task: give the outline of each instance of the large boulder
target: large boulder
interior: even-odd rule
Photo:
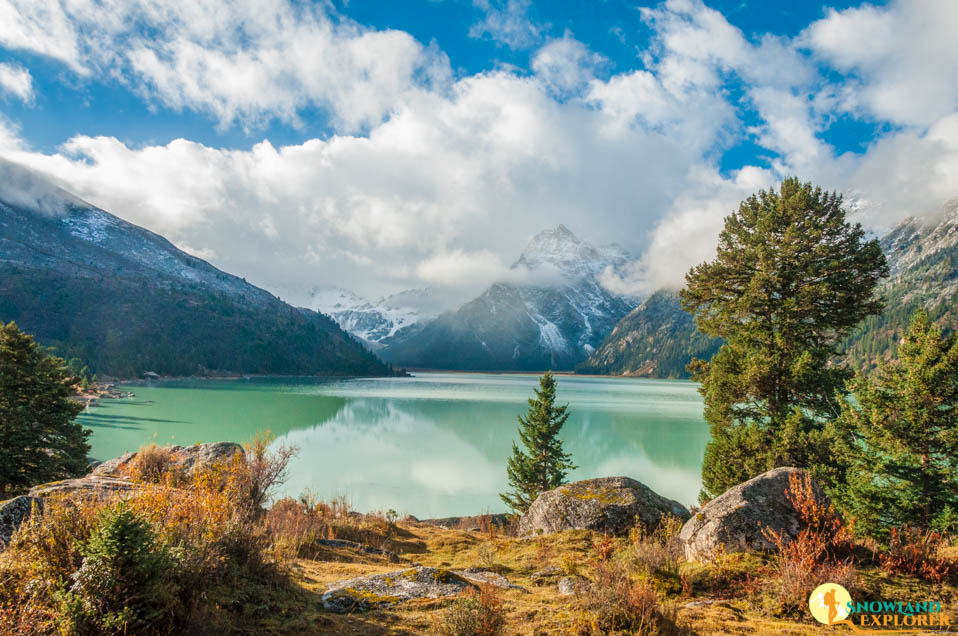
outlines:
[[[14,531],[27,519],[34,504],[41,505],[43,497],[61,493],[104,498],[136,489],[139,485],[130,479],[127,469],[137,455],[135,451],[99,464],[90,474],[83,477],[42,484],[29,489],[28,495],[0,502],[0,550],[8,543]],[[246,456],[241,445],[231,442],[217,442],[187,446],[170,446],[172,467],[188,472],[207,467],[223,461],[230,461],[237,456]]]
[[[205,468],[220,462],[231,461],[235,455],[245,456],[242,446],[233,442],[215,442],[209,443],[196,444],[189,446],[168,446],[163,449],[170,451],[172,467],[187,472]],[[137,456],[139,452],[128,452],[121,456],[101,463],[93,470],[92,475],[112,476],[125,474]]]
[[[130,491],[136,487],[135,483],[126,478],[112,477],[92,474],[84,477],[69,479],[39,485],[29,489],[29,495],[38,498],[54,494],[74,494],[95,496],[101,498],[105,498],[115,493]]]
[[[454,595],[474,585],[461,576],[447,570],[418,566],[403,570],[355,578],[334,584],[322,595],[322,603],[326,610],[338,613],[344,613],[356,610],[363,611],[378,607],[390,606],[407,600],[423,598],[436,598]]]
[[[658,524],[665,515],[673,515],[683,520],[690,518],[688,509],[678,502],[662,497],[643,484],[630,478],[619,476],[574,482],[540,494],[519,521],[519,537],[527,537],[558,532],[571,529],[587,529],[615,534],[626,533],[638,520],[650,529]]]
[[[805,470],[789,467],[782,467],[771,470],[732,488],[708,503],[684,525],[680,533],[686,558],[690,560],[707,560],[713,558],[720,552],[728,553],[754,551],[759,552],[776,550],[775,546],[764,534],[766,527],[790,539],[795,538],[802,529],[801,519],[789,500],[787,493],[792,475],[803,478],[806,474]],[[828,502],[827,497],[817,485],[813,484],[814,497],[822,502]]]
[[[0,549],[8,545],[15,530],[25,521],[29,518],[35,506],[42,510],[42,500],[38,498],[24,495],[0,502]]]

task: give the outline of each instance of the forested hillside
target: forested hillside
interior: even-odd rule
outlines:
[[[696,330],[692,317],[682,309],[677,293],[671,290],[659,290],[621,320],[604,342],[588,360],[577,367],[576,372],[586,374],[604,374],[667,378],[688,378],[687,364],[692,357],[708,359],[720,346],[720,341],[709,337]]]
[[[4,203],[4,189],[0,183],[0,321],[16,321],[20,327],[65,358],[79,358],[97,374],[133,378],[147,371],[173,375],[218,373],[247,373],[365,375],[390,373],[388,368],[325,315],[287,305],[269,293],[181,251],[165,239],[82,202],[48,184],[32,183],[57,199],[54,209],[35,209],[23,205]],[[24,172],[22,179],[37,179]]]

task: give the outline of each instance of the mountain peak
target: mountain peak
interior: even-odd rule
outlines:
[[[543,230],[533,237],[517,261],[516,266],[522,265],[530,269],[534,269],[546,263],[564,270],[574,265],[576,270],[582,263],[592,262],[598,259],[599,255],[595,248],[580,239],[565,226],[561,224],[552,229]]]

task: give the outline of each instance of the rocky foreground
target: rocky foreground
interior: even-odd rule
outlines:
[[[595,604],[608,580],[608,564],[638,560],[663,603],[676,633],[818,633],[819,627],[803,613],[783,618],[764,608],[760,599],[777,583],[770,562],[777,545],[769,540],[769,528],[788,542],[803,530],[802,518],[785,495],[790,477],[805,475],[797,468],[777,468],[737,486],[693,512],[628,477],[600,478],[571,483],[541,495],[508,533],[492,522],[457,530],[409,518],[395,524],[375,515],[342,514],[327,538],[314,539],[289,567],[299,592],[285,600],[272,619],[257,625],[261,633],[416,634],[433,631],[451,602],[483,587],[493,588],[507,622],[506,634],[563,634],[583,629],[584,619],[603,609]],[[42,514],[45,498],[63,493],[79,497],[127,496],[143,486],[127,470],[138,455],[130,453],[101,464],[85,477],[37,486],[25,495],[0,503],[0,541],[4,543],[31,515]],[[242,460],[243,448],[229,442],[171,448],[171,456],[176,469],[190,473],[220,462]],[[946,608],[954,605],[956,592],[953,586],[940,586],[933,592]],[[662,526],[676,527],[676,532],[655,539]],[[813,486],[813,497],[828,502],[821,490]]]

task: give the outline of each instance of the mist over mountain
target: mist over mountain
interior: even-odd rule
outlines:
[[[66,358],[78,357],[101,375],[134,377],[146,371],[175,375],[218,373],[343,374],[387,374],[388,368],[325,315],[287,305],[271,294],[176,248],[166,239],[79,200],[28,171],[8,163],[0,167],[4,180],[0,182],[0,321],[12,321]]]
[[[344,330],[363,341],[374,350],[383,347],[401,331],[412,329],[419,323],[433,319],[440,313],[441,302],[427,289],[407,290],[372,301],[361,297],[347,290],[339,289],[312,290],[309,296],[308,307],[330,316]]]
[[[560,225],[535,236],[513,265],[515,281],[495,283],[479,296],[453,311],[446,312],[430,322],[420,322],[397,332],[390,338],[382,341],[381,355],[396,366],[464,370],[516,370],[571,369],[589,356],[624,315],[637,304],[636,299],[611,293],[600,285],[597,277],[609,268],[620,269],[630,261],[630,256],[617,245],[595,247],[580,239],[564,226]]]

